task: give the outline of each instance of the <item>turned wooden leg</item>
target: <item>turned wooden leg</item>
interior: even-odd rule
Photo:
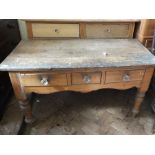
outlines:
[[[34,121],[34,119],[32,115],[32,109],[31,105],[29,101],[29,99],[24,99],[26,100],[19,100],[19,102],[20,108],[23,113],[25,117],[25,122],[28,123],[33,123]]]
[[[132,111],[133,115],[134,116],[135,116],[139,113],[141,105],[145,96],[145,93],[140,91],[141,90],[138,90],[135,100],[134,106]]]
[[[24,87],[20,81],[20,73],[16,73],[12,72],[13,73],[9,73],[10,78],[11,80],[15,95],[19,103],[21,109],[23,113],[25,118],[25,122],[27,123],[31,123],[34,122],[34,118],[32,116],[32,110],[31,105],[29,101],[30,101],[30,94],[25,93],[24,88]]]
[[[134,107],[132,111],[133,115],[135,116],[139,113],[141,105],[141,103],[142,103],[145,96],[145,94],[149,87],[151,79],[153,74],[154,69],[153,67],[150,67],[146,68],[146,69],[143,79],[141,83],[141,85],[138,90],[135,100]]]

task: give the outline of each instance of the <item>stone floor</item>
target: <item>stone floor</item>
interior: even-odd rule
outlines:
[[[154,95],[155,98],[154,92],[150,91],[147,94],[142,106],[140,115],[134,119],[130,114],[133,104],[134,98],[136,93],[136,89],[131,89],[126,91],[110,90],[100,90],[85,94],[73,92],[65,92],[57,93],[49,95],[41,95],[33,94],[33,113],[37,120],[34,124],[24,126],[21,134],[42,135],[46,134],[53,135],[68,135],[72,134],[77,135],[90,135],[94,134],[109,135],[122,135],[138,134],[143,135],[148,134],[152,134],[152,129],[154,121],[154,116],[151,111],[150,104]],[[3,119],[0,124],[0,134],[17,134],[17,132],[13,132],[15,128],[19,130],[17,126],[21,125],[22,116],[18,109],[14,109],[16,106],[14,97],[9,104],[10,107],[11,103],[13,105],[12,110],[8,111],[4,114],[4,119],[7,119],[7,123],[2,123]],[[14,121],[16,116],[17,119],[17,115],[19,120]],[[7,131],[9,127],[11,131]],[[14,128],[12,127],[14,123]],[[6,133],[4,132],[6,128]]]
[[[0,122],[0,135],[15,135],[19,133],[22,125],[23,123],[23,117],[16,100],[15,97],[12,97],[9,101],[8,105],[6,107],[5,112],[3,116],[1,121]]]

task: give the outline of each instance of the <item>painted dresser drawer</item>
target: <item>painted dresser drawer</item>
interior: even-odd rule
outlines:
[[[130,35],[129,29],[130,31],[129,26],[131,24],[113,24],[115,23],[110,24],[102,23],[104,24],[100,23],[96,24],[91,23],[93,24],[86,24],[86,34],[87,38],[128,38]]]
[[[37,23],[32,23],[32,33],[34,38],[37,37],[37,38],[40,37],[44,37],[42,38],[47,37],[79,37],[79,24],[59,24]]]
[[[25,86],[66,86],[67,84],[67,75],[65,74],[54,74],[46,73],[48,74],[42,73],[36,73],[34,74],[21,74],[20,79],[21,77],[21,81],[24,87]]]
[[[100,84],[101,82],[101,77],[102,73],[100,72],[83,72],[81,73],[72,73],[71,77],[72,81],[72,85],[89,84]]]
[[[137,81],[141,81],[143,78],[145,71],[146,70],[126,70],[124,71],[107,71],[106,74],[106,78],[105,83],[109,83],[120,82],[124,82]]]

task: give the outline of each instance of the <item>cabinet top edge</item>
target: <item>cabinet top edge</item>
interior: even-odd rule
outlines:
[[[27,22],[72,22],[70,23],[77,22],[140,22],[140,20],[138,19],[20,19]]]

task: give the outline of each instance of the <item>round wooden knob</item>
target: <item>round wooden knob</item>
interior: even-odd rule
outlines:
[[[123,77],[123,81],[130,81],[130,76],[128,74],[124,74]]]
[[[91,76],[87,75],[84,75],[83,80],[85,83],[90,83],[91,81]]]
[[[47,78],[42,78],[41,80],[41,84],[45,86],[49,85],[47,84],[49,83]]]

